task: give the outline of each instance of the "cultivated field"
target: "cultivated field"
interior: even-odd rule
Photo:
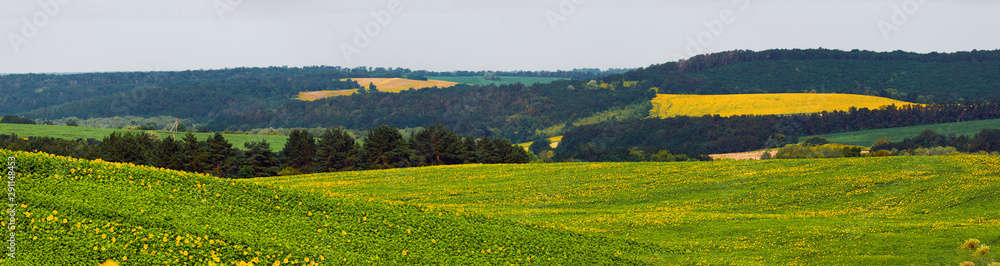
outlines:
[[[422,207],[488,215],[590,235],[637,241],[652,245],[650,253],[641,255],[648,264],[766,265],[784,264],[815,265],[955,265],[970,258],[970,254],[957,248],[967,238],[977,238],[995,246],[1000,240],[1000,156],[953,156],[949,157],[900,157],[788,160],[661,163],[577,163],[510,165],[466,165],[335,173],[255,179],[246,181],[325,195],[331,198],[352,197],[383,199],[402,204],[418,204]]]
[[[539,262],[570,265],[636,264],[651,252],[650,245],[626,240],[584,235],[523,222],[491,217],[454,208],[433,208],[399,204],[372,197],[331,197],[315,193],[261,186],[203,175],[128,164],[81,160],[42,154],[0,150],[2,158],[16,157],[16,195],[13,200],[16,222],[16,258],[0,257],[0,265],[92,265],[112,261],[125,265],[281,265],[516,264]],[[0,224],[7,230],[10,219],[4,218]]]
[[[455,86],[458,82],[453,82],[438,80],[430,80],[424,81],[399,78],[351,78],[358,83],[367,88],[369,84],[374,84],[380,92],[398,92],[410,89],[410,88],[417,89],[431,87],[437,87],[441,88]],[[306,92],[299,92],[298,100],[312,101],[318,99],[336,96],[349,95],[354,93],[358,90],[353,89],[349,90],[334,90]],[[348,79],[341,79],[342,81]]]
[[[763,115],[815,113],[838,110],[846,111],[851,107],[875,109],[883,106],[892,105],[901,106],[911,103],[880,97],[846,94],[790,93],[786,94],[744,94],[722,95],[689,95],[659,94],[652,100],[653,106],[650,115],[662,118],[680,116],[698,116],[718,114],[723,117],[738,115]]]
[[[71,140],[92,138],[97,140],[101,140],[114,132],[139,134],[146,132],[153,132],[157,134],[162,138],[166,138],[171,136],[173,132],[158,130],[134,130],[102,128],[61,126],[51,125],[38,125],[12,124],[0,123],[0,134],[9,134],[14,133],[22,137],[47,137],[67,139]],[[240,134],[223,134],[223,137],[232,144],[234,148],[246,150],[244,143],[255,141],[266,140],[269,144],[272,150],[279,151],[284,148],[288,138],[287,136],[254,135]],[[215,134],[213,133],[193,133],[200,141],[204,141]],[[176,140],[182,140],[186,132],[176,132]]]
[[[1000,119],[993,119],[991,120],[984,120],[960,122],[893,128],[868,130],[820,135],[832,142],[847,144],[851,145],[870,146],[874,144],[879,138],[886,137],[892,141],[896,142],[901,141],[905,138],[912,138],[917,136],[922,132],[926,130],[932,130],[937,133],[947,135],[951,134],[968,136],[970,138],[979,133],[984,129],[1000,129]]]
[[[441,80],[474,85],[480,85],[480,86],[492,84],[501,85],[508,84],[521,83],[528,86],[538,83],[547,83],[558,80],[562,80],[563,78],[530,77],[504,76],[500,76],[500,81],[488,80],[485,79],[481,76],[428,76],[427,79]]]

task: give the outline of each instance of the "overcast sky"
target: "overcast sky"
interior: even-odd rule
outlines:
[[[132,71],[206,69],[261,66],[379,66],[442,71],[457,70],[551,70],[581,68],[633,68],[685,58],[695,54],[739,49],[810,48],[955,52],[976,49],[999,49],[1000,1],[974,0],[834,0],[814,1],[792,0],[679,0],[610,1],[596,0],[522,0],[482,1],[374,0],[370,1],[288,0],[22,0],[0,2],[0,73]]]

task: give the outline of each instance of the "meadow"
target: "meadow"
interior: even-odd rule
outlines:
[[[331,198],[350,197],[384,199],[397,204],[414,204],[421,207],[487,215],[584,234],[638,242],[651,245],[650,253],[642,255],[646,263],[661,265],[681,264],[740,265],[779,264],[817,265],[955,265],[971,256],[957,247],[967,238],[977,238],[992,246],[1000,241],[1000,157],[967,155],[944,157],[899,157],[664,163],[576,163],[509,165],[466,165],[334,173],[254,179],[243,181],[323,195]]]
[[[178,264],[187,265],[322,265],[339,264],[362,265],[430,264],[522,264],[534,262],[576,265],[603,264],[639,264],[656,251],[648,245],[633,241],[588,235],[459,210],[402,204],[371,197],[331,197],[319,194],[144,166],[75,159],[44,154],[0,150],[2,158],[15,157],[16,195],[12,202],[16,223],[15,258],[0,255],[0,265],[94,265],[111,261],[124,265]],[[3,218],[0,225],[8,229],[9,219]]]
[[[9,134],[13,133],[23,137],[48,137],[75,140],[78,139],[92,139],[101,140],[114,132],[140,134],[146,132],[154,132],[162,138],[166,138],[171,136],[173,132],[158,130],[137,130],[65,126],[49,125],[13,124],[0,123],[0,134]],[[223,134],[223,137],[232,144],[234,148],[246,150],[244,143],[255,141],[266,140],[269,144],[272,150],[279,151],[284,148],[288,138],[287,136],[259,135],[237,134]],[[204,141],[215,134],[213,133],[193,133],[200,141]],[[176,133],[176,140],[182,140],[186,132],[180,132]]]
[[[979,133],[984,129],[1000,129],[1000,119],[993,119],[991,120],[985,120],[971,121],[904,127],[881,129],[867,130],[819,135],[826,138],[831,142],[853,145],[868,146],[872,146],[880,137],[885,137],[894,142],[902,141],[905,138],[912,138],[917,136],[922,132],[926,130],[931,130],[937,133],[947,135],[951,134],[968,136],[970,138]]]
[[[547,83],[558,80],[562,80],[563,78],[532,77],[506,76],[499,76],[501,81],[487,80],[480,76],[428,76],[427,79],[439,80],[483,86],[491,84],[501,85],[518,83],[519,82],[526,86],[530,86],[537,83]]]
[[[650,111],[651,115],[663,118],[679,116],[700,116],[717,114],[724,117],[739,115],[770,115],[815,113],[838,110],[846,111],[851,107],[875,109],[884,106],[890,105],[903,106],[911,103],[881,97],[847,94],[801,93],[783,93],[779,94],[741,94],[719,95],[693,95],[659,94],[652,101],[654,108]]]

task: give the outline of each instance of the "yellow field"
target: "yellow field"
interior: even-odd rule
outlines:
[[[454,82],[435,80],[430,80],[424,81],[399,78],[353,78],[357,83],[366,87],[370,84],[374,84],[380,92],[400,92],[412,88],[417,89],[437,86],[438,87],[450,87],[459,83]],[[358,90],[352,89],[348,90],[331,90],[304,92],[300,92],[297,99],[307,101],[312,101],[318,99],[336,96],[350,95]],[[348,79],[340,79],[343,81]]]
[[[852,107],[873,109],[893,104],[897,106],[906,105],[912,103],[880,97],[848,94],[786,93],[788,94],[745,94],[723,95],[689,95],[659,94],[652,100],[653,106],[650,116],[657,116],[661,118],[680,116],[698,116],[718,114],[722,116],[749,115],[763,115],[817,113],[824,111],[847,110]]]

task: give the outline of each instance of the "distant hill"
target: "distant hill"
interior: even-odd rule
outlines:
[[[918,103],[947,103],[996,98],[1000,97],[1000,50],[921,54],[898,51],[894,52],[846,51],[819,49],[800,50],[734,51],[695,56],[690,59],[656,65],[617,75],[611,75],[604,78],[604,82],[623,81],[638,81],[642,86],[658,88],[658,93],[679,94],[791,93],[800,92],[843,93],[878,96]]]

